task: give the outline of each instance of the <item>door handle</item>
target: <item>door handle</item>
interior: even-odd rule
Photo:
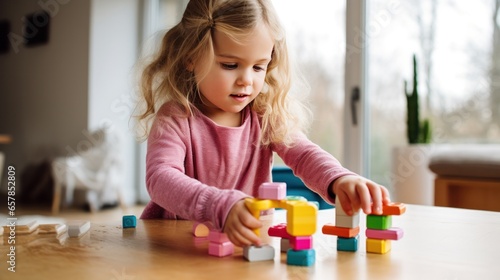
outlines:
[[[357,86],[353,88],[351,93],[350,102],[352,118],[352,122],[355,127],[357,124],[357,118],[356,103],[359,102],[360,98],[360,90],[358,86]]]

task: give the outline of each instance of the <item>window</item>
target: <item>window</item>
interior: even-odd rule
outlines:
[[[367,31],[369,54],[368,88],[370,112],[370,160],[371,166],[370,177],[379,183],[389,184],[390,155],[392,147],[406,145],[406,100],[404,94],[403,81],[408,80],[410,85],[413,78],[412,69],[412,57],[415,53],[417,60],[421,115],[430,120],[433,132],[432,143],[477,143],[500,142],[500,31],[499,0],[461,1],[453,0],[395,1],[373,0],[368,9]]]

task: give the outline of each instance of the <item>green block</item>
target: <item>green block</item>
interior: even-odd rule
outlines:
[[[384,230],[388,229],[392,227],[392,216],[376,215],[367,215],[367,228],[371,229]]]

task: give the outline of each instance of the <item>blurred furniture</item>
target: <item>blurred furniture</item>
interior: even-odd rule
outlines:
[[[1,185],[3,176],[2,178],[4,170],[3,166],[4,168],[5,157],[4,153],[0,151],[0,187]],[[0,135],[0,144],[9,144],[12,140],[12,139],[9,135],[1,134]]]
[[[54,193],[52,209],[52,214],[58,214],[60,207],[63,187],[65,192],[65,204],[71,204],[73,201],[73,194],[76,189],[82,189],[86,191],[86,200],[92,213],[95,212],[101,208],[104,204],[111,201],[119,203],[122,208],[125,207],[121,191],[122,179],[123,177],[121,165],[121,152],[119,149],[119,140],[116,136],[104,129],[99,129],[87,137],[93,141],[83,140],[88,148],[78,152],[74,155],[66,157],[55,158],[52,163],[52,175],[54,183]]]
[[[434,172],[437,176],[435,180],[435,206],[443,206],[483,210],[500,211],[500,145],[488,144],[482,144],[480,145],[452,145],[442,147],[432,155],[429,164],[429,169]]]
[[[319,203],[319,209],[329,209],[334,207],[321,198],[321,196],[307,188],[301,179],[295,176],[290,168],[285,166],[274,166],[272,172],[273,182],[285,182],[287,185],[287,196],[301,196],[305,198],[309,201],[315,201]]]

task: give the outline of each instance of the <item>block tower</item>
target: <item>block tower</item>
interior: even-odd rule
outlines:
[[[355,252],[358,250],[359,238],[359,234],[360,230],[359,223],[360,216],[359,212],[349,216],[345,213],[337,197],[336,196],[335,211],[335,224],[325,224],[322,229],[322,233],[329,235],[333,235],[337,236],[337,251],[346,251]]]
[[[367,238],[366,241],[366,251],[369,253],[373,253],[384,254],[391,250],[391,240],[400,240],[403,236],[403,230],[396,227],[392,227],[392,215],[400,215],[404,214],[406,210],[406,206],[401,203],[392,203],[383,206],[383,210],[381,215],[367,215],[366,226],[367,228],[365,233]]]
[[[259,189],[258,198],[246,198],[245,204],[254,217],[259,218],[261,211],[273,208],[282,208],[287,210],[287,223],[270,227],[267,233],[271,236],[282,238],[282,247],[290,247],[287,251],[287,264],[291,265],[306,266],[311,266],[315,261],[315,251],[312,244],[312,235],[316,232],[317,215],[318,207],[314,204],[310,202],[297,200],[290,200],[286,199],[286,183],[263,183]],[[271,254],[266,257],[259,256],[260,252],[268,250],[266,246],[261,247],[250,246],[244,249],[244,257],[251,262],[254,259],[258,260],[271,259]],[[260,235],[257,229],[256,234]]]

